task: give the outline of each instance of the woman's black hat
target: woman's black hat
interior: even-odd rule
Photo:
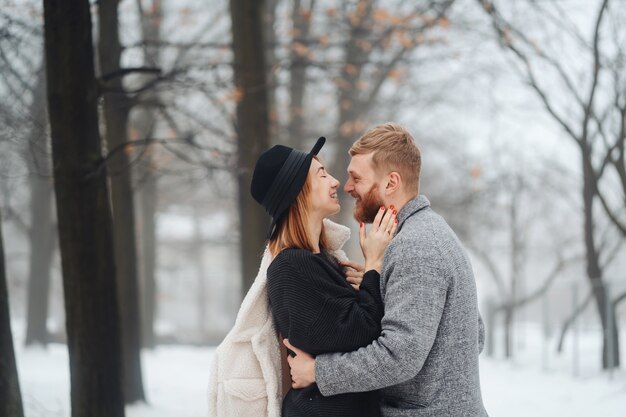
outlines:
[[[256,163],[251,183],[251,194],[256,201],[263,206],[272,219],[267,239],[271,237],[277,222],[295,200],[305,183],[313,156],[317,155],[327,139],[320,137],[309,154],[283,145],[276,145],[261,154]]]

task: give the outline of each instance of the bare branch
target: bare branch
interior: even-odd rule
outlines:
[[[594,100],[597,89],[598,82],[601,65],[600,60],[599,40],[600,34],[600,28],[604,13],[608,4],[608,0],[604,0],[602,4],[595,23],[593,46],[593,54],[594,58],[592,84],[590,88],[589,97],[585,106],[585,113],[583,121],[583,132],[581,140],[587,141],[587,135],[588,123],[591,116]]]
[[[596,193],[607,215],[610,219],[624,236],[626,236],[626,223],[623,223],[617,216],[609,206],[603,194],[597,191]],[[596,187],[596,191],[597,189],[599,187]],[[597,178],[596,181],[597,184]]]
[[[620,303],[626,299],[626,291],[625,291],[613,300],[613,308],[615,309],[619,303]]]
[[[590,291],[581,304],[575,308],[574,312],[565,320],[562,326],[558,344],[557,345],[557,352],[561,353],[566,333],[571,326],[579,316],[586,308],[589,304],[593,297],[593,293],[594,292]]]
[[[472,245],[470,248],[482,261],[489,271],[495,283],[498,288],[499,293],[508,298],[509,295],[502,280],[502,275],[499,270],[493,259],[489,256],[488,252],[484,250],[477,245]]]
[[[524,65],[529,86],[535,91],[543,103],[546,109],[559,125],[561,125],[571,138],[580,145],[582,140],[565,121],[564,118],[559,115],[547,96],[547,93],[540,87],[529,59],[520,49],[515,46],[508,32],[513,30],[512,26],[506,22],[496,9],[492,2],[484,0],[477,0],[487,13],[491,16],[492,25],[496,31],[503,46],[512,51]]]
[[[127,68],[121,68],[103,75],[100,78],[100,80],[106,82],[119,77],[123,77],[129,74],[136,73],[147,73],[161,75],[161,69],[153,67],[131,67]]]

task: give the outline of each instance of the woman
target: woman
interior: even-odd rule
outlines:
[[[395,213],[381,209],[368,236],[362,224],[360,231],[360,240],[365,259],[365,271],[358,291],[346,280],[345,273],[337,258],[341,256],[340,247],[346,239],[344,227],[323,221],[327,216],[337,213],[340,208],[337,198],[338,181],[328,174],[316,156],[326,140],[321,137],[309,154],[278,145],[262,154],[256,164],[251,186],[252,195],[272,217],[268,246],[256,281],[243,303],[234,328],[217,350],[210,387],[210,411],[212,415],[326,416],[378,416],[379,409],[375,393],[360,393],[323,397],[314,385],[304,389],[290,389],[282,403],[282,412],[278,411],[280,359],[278,352],[276,330],[295,346],[314,354],[342,351],[351,351],[368,344],[379,335],[383,308],[379,288],[379,274],[385,249],[396,229]],[[266,290],[269,301],[269,312],[263,296]]]

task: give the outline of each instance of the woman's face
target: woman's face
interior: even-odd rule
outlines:
[[[311,181],[310,206],[313,213],[318,213],[324,218],[340,211],[340,206],[337,193],[340,184],[339,181],[327,173],[321,162],[313,158],[309,171],[309,176]]]

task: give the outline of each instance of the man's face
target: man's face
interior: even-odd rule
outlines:
[[[376,172],[373,167],[372,159],[373,153],[353,156],[348,167],[348,179],[344,186],[344,191],[356,199],[354,211],[354,217],[358,222],[372,223],[380,208],[384,203],[380,195],[379,184]]]

